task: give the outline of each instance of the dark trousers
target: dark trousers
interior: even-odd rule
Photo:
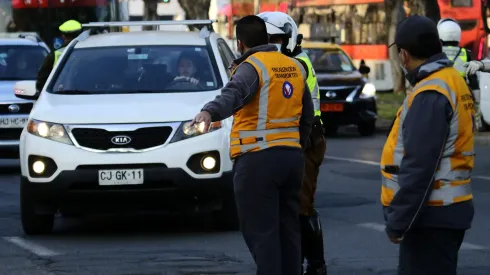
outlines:
[[[403,240],[400,245],[398,275],[457,275],[458,253],[464,238],[465,230],[437,229],[412,229],[405,235]]]
[[[302,182],[304,167],[304,160],[300,148],[275,147],[256,152],[246,153],[236,160],[234,166],[234,184],[237,207],[241,230],[245,241],[257,265],[257,275],[297,275],[301,273],[301,240],[299,218],[299,195]]]

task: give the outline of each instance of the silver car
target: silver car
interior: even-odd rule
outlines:
[[[49,49],[46,45],[37,35],[13,33],[0,33],[0,159],[7,158],[18,158],[19,142],[21,133],[27,122],[28,117],[33,105],[32,101],[17,98],[13,92],[16,81],[29,80],[36,80],[37,74],[45,58],[49,53]]]

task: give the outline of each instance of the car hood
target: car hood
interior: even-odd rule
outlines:
[[[348,86],[355,85],[361,85],[366,83],[366,79],[357,71],[352,72],[334,73],[320,73],[316,72],[317,80],[320,87],[325,86],[340,86],[344,85]]]
[[[124,123],[141,123],[164,122],[183,121],[192,120],[200,111],[204,104],[214,99],[220,90],[211,92],[154,94],[123,94],[101,95],[59,95],[43,92],[31,113],[31,118],[49,122],[65,124],[101,124]]]
[[[16,97],[14,93],[14,87],[17,81],[4,81],[0,80],[0,104],[2,103],[17,102],[15,103],[26,102],[31,102],[28,100],[21,99]]]

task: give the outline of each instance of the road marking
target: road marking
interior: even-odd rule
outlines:
[[[345,162],[357,163],[375,166],[380,166],[380,164],[381,163],[372,161],[359,159],[347,158],[331,156],[324,156],[324,159],[332,160],[347,161]],[[471,176],[472,178],[486,180],[490,180],[490,176],[482,176],[474,175],[476,176]]]
[[[357,224],[357,226],[365,228],[374,230],[380,232],[385,232],[385,225],[378,223],[360,223],[362,224]],[[486,250],[489,248],[482,246],[473,244],[465,242],[463,242],[461,246],[461,249],[466,250]]]
[[[60,255],[60,253],[54,251],[43,246],[33,243],[35,242],[29,241],[20,237],[3,237],[2,239],[6,241],[26,250],[38,256],[43,257],[47,257]]]
[[[350,162],[355,163],[367,164],[368,165],[379,166],[379,162],[370,161],[366,160],[356,159],[339,157],[331,156],[324,156],[324,159],[335,160]]]

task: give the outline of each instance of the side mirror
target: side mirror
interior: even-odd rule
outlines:
[[[369,74],[370,72],[370,67],[369,67],[365,65],[361,65],[359,69],[359,72],[362,74]]]
[[[31,100],[37,100],[39,96],[39,94],[37,91],[36,86],[36,82],[34,81],[20,81],[15,84],[14,88],[14,92],[15,96],[22,99]]]

